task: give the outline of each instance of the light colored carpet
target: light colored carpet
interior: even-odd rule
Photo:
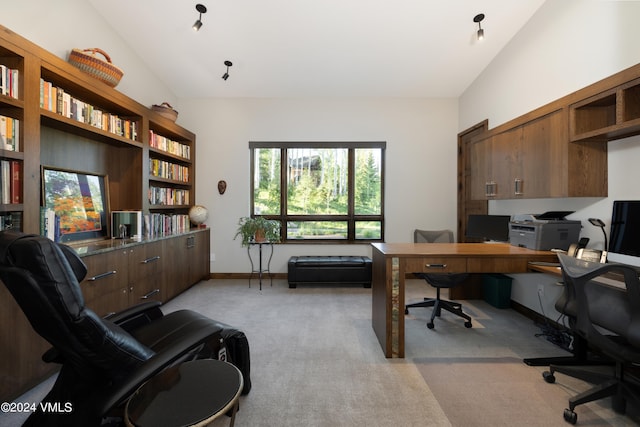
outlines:
[[[371,326],[371,290],[358,287],[301,287],[289,290],[286,281],[277,280],[259,290],[256,281],[249,288],[247,280],[214,280],[200,283],[164,306],[165,313],[187,307],[245,331],[250,344],[252,391],[241,398],[235,426],[246,427],[404,426],[567,426],[562,417],[568,398],[590,387],[585,383],[559,374],[556,384],[546,384],[541,377],[542,367],[528,367],[520,361],[524,358],[567,354],[544,339],[534,335],[540,331],[533,322],[510,309],[499,310],[480,300],[463,301],[464,308],[473,318],[473,329],[464,328],[462,320],[445,312],[436,322],[434,330],[428,330],[425,325],[431,309],[412,309],[406,320],[406,359],[385,359]],[[616,414],[610,408],[608,399],[577,407],[578,424],[592,426],[631,426],[640,424],[639,408],[629,408],[626,416]],[[408,280],[407,285],[407,302],[417,301],[433,292],[420,280]],[[50,386],[51,382],[25,396],[27,401],[37,401]],[[18,426],[18,419],[0,415],[0,426]],[[230,419],[224,416],[213,423],[214,427],[227,426]]]
[[[534,336],[539,330],[532,321],[511,310],[497,309],[480,300],[463,301],[465,309],[474,319],[472,329],[464,328],[462,319],[444,312],[432,331],[424,327],[431,309],[412,309],[406,320],[406,356],[405,360],[384,358],[379,344],[371,327],[371,291],[360,287],[301,287],[289,290],[286,281],[274,281],[273,288],[266,284],[260,292],[254,280],[251,289],[246,281],[217,281],[204,282],[167,304],[166,309],[191,308],[242,329],[248,337],[251,348],[253,390],[242,399],[235,426],[513,426],[566,426],[562,414],[569,397],[590,387],[585,383],[559,374],[557,384],[547,384],[542,378],[543,367],[530,367],[521,362],[523,358],[567,354],[545,339]],[[616,426],[637,425],[639,418],[619,415],[610,410],[608,400],[577,407],[579,425]],[[407,285],[407,302],[417,301],[434,291],[420,280],[408,280]],[[220,420],[213,425],[226,425],[227,420]]]

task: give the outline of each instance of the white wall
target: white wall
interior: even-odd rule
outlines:
[[[640,2],[581,0],[547,0],[527,24],[466,91],[460,99],[460,130],[488,118],[491,128],[640,62],[640,51],[637,46],[640,35],[637,19],[640,15]],[[582,220],[583,228],[581,235],[591,238],[589,247],[603,248],[603,238],[601,230],[589,224],[586,218],[599,217],[609,226],[613,199],[640,199],[639,181],[640,137],[633,137],[608,143],[609,198],[545,199],[539,200],[493,201],[489,203],[490,213],[501,214],[524,213],[539,213],[550,210],[576,210],[569,218]],[[549,278],[541,275],[517,275],[514,283],[512,299],[540,312],[544,310],[553,319],[556,315],[552,305],[559,291]],[[543,283],[545,290],[542,307],[538,300],[536,283]]]
[[[86,0],[21,0],[19,1],[2,1],[0,23],[14,32],[61,58],[66,60],[70,51],[74,48],[82,49],[98,47],[108,54],[114,64],[123,70],[124,75],[116,89],[142,104],[148,106],[166,101],[172,104],[176,101],[175,96],[167,86],[157,79],[148,67],[133,52],[124,40],[115,34],[112,29]]]
[[[238,218],[249,214],[249,141],[386,141],[386,242],[411,241],[414,227],[456,228],[457,99],[212,99],[182,100],[177,105],[186,127],[197,133],[196,202],[207,207],[211,216],[208,224],[212,230],[212,253],[216,255],[211,270],[215,272],[248,272],[249,266],[246,251],[234,237]],[[338,254],[370,255],[370,245],[291,244],[276,246],[271,272],[286,272],[287,259],[293,255]],[[217,191],[218,180],[225,180],[229,186],[222,197]]]

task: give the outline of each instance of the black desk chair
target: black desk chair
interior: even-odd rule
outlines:
[[[205,358],[216,358],[223,345],[228,326],[189,310],[182,310],[164,315],[159,307],[160,303],[145,303],[104,319],[85,306],[79,283],[87,273],[86,266],[71,248],[57,244],[45,237],[3,230],[0,234],[0,278],[21,308],[35,331],[54,347],[42,356],[44,361],[61,364],[61,368],[55,383],[43,402],[70,404],[73,410],[68,413],[37,410],[26,420],[25,426],[96,426],[113,417],[122,417],[127,399],[146,381],[167,367],[184,361]]]
[[[640,363],[640,282],[637,271],[632,267],[619,264],[604,264],[591,262],[560,254],[559,258],[562,267],[565,284],[572,284],[576,294],[576,305],[577,311],[575,329],[585,340],[616,363],[609,373],[602,374],[600,382],[594,387],[569,399],[569,408],[564,411],[564,419],[574,425],[577,421],[577,415],[574,411],[575,407],[581,404],[611,396],[613,409],[620,413],[625,413],[627,400],[632,400],[635,405],[640,405],[640,382],[629,374],[629,368]],[[579,378],[583,376],[586,369],[570,366],[551,365],[549,370],[542,375],[549,384],[555,382],[555,371]],[[592,279],[610,272],[620,273],[624,280],[627,291],[596,282]]]
[[[572,336],[572,354],[568,356],[540,357],[536,358],[524,358],[524,363],[530,366],[547,366],[552,365],[561,366],[608,365],[614,364],[602,355],[591,351],[587,342],[584,337],[574,331],[577,313],[576,297],[573,283],[563,283],[563,291],[554,304],[556,310],[568,319],[568,330]],[[593,382],[586,371],[583,380]]]
[[[465,319],[464,327],[471,328],[472,326],[471,317],[466,314],[462,311],[462,304],[455,302],[441,299],[441,288],[451,288],[460,284],[468,277],[467,273],[442,274],[422,273],[414,273],[416,277],[422,278],[428,283],[436,289],[436,298],[426,298],[421,302],[409,304],[405,306],[405,314],[409,314],[409,308],[422,307],[433,307],[433,309],[430,320],[427,324],[428,329],[434,329],[434,320],[436,316],[440,317],[442,308],[443,309]],[[453,243],[453,232],[450,230],[441,230],[437,231],[421,230],[416,229],[414,232],[414,243]]]

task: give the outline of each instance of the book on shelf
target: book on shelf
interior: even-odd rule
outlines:
[[[19,141],[20,129],[19,120],[13,118],[0,115],[0,148],[5,150],[12,151],[19,151]]]
[[[148,237],[164,236],[186,232],[190,230],[190,223],[189,216],[185,214],[168,214],[153,213],[144,215],[145,235]]]
[[[11,204],[11,195],[10,191],[11,185],[10,161],[6,160],[0,160],[0,179],[1,183],[0,188],[0,200],[2,204]]]
[[[0,231],[12,229],[17,230],[22,230],[22,212],[2,212],[0,215]]]
[[[137,140],[138,125],[136,121],[123,118],[117,115],[104,111],[89,103],[80,100],[72,96],[63,89],[41,78],[40,83],[40,107],[46,110],[62,116],[91,126],[116,135],[132,140]]]
[[[149,165],[150,175],[157,177],[188,183],[189,181],[189,169],[188,167],[175,164],[165,161],[153,158],[149,158]]]
[[[6,65],[0,64],[0,94],[11,97],[16,99],[18,98],[19,76],[19,70],[7,67]]]
[[[189,190],[161,187],[150,186],[148,192],[148,200],[151,205],[189,205]]]
[[[0,160],[0,202],[3,204],[14,204],[21,203],[22,199],[22,165],[20,161],[16,160]]]
[[[152,147],[186,159],[190,159],[190,147],[189,145],[177,142],[156,133],[152,130],[149,130],[149,145]]]
[[[13,159],[10,163],[10,173],[11,177],[10,186],[10,195],[11,203],[18,204],[22,202],[22,162]]]

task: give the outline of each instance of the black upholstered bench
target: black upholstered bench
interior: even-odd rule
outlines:
[[[360,256],[292,256],[288,262],[288,278],[289,288],[296,288],[298,284],[361,284],[367,288],[371,288],[372,267],[371,258]]]

